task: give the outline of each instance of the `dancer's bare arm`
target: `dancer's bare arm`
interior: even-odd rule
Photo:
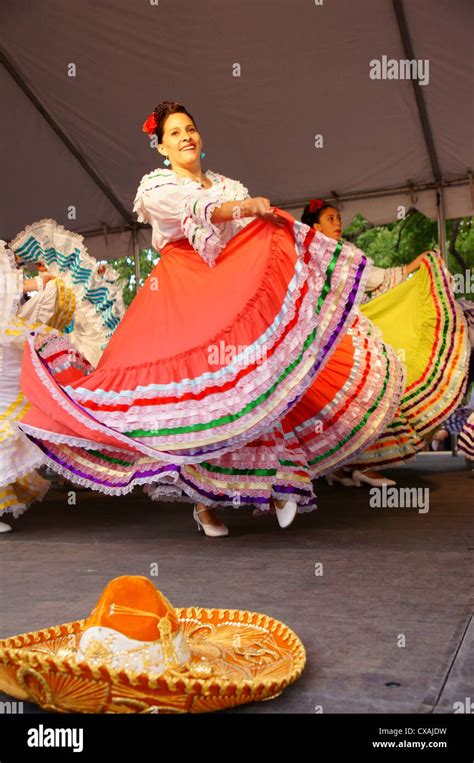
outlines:
[[[34,291],[38,290],[38,284],[36,278],[29,278],[23,280],[23,292],[27,292]],[[46,283],[55,277],[48,273],[43,273],[39,276],[43,282],[43,288],[46,284]]]

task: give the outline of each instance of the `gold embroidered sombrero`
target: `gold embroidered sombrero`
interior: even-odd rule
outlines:
[[[28,700],[50,711],[96,713],[164,713],[208,712],[246,703],[274,698],[299,677],[304,667],[306,656],[303,644],[293,631],[284,624],[267,615],[241,610],[190,608],[174,608],[162,593],[144,576],[122,576],[109,582],[88,619],[51,627],[43,630],[0,640],[0,690],[21,700]]]

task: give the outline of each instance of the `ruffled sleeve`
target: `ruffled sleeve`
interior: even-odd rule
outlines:
[[[156,170],[155,172],[149,173],[143,177],[138,188],[134,202],[133,211],[137,214],[138,222],[153,224],[154,219],[162,223],[166,227],[167,222],[176,224],[178,216],[178,206],[179,200],[178,185],[173,173],[168,170]]]
[[[389,290],[400,283],[405,280],[405,267],[382,268],[372,265],[366,285],[366,289],[370,294],[371,299],[376,297]]]
[[[181,224],[184,233],[193,247],[211,268],[225,245],[221,237],[219,227],[211,222],[211,217],[215,208],[221,205],[224,200],[220,191],[215,191],[211,188],[200,193],[192,193],[186,196],[184,203],[184,207],[181,217]]]
[[[193,247],[211,268],[230,237],[226,234],[231,228],[231,224],[213,224],[211,220],[214,209],[226,201],[234,199],[245,198],[248,193],[244,186],[237,181],[228,181],[228,187],[223,183],[218,182],[218,176],[211,172],[214,182],[212,188],[204,189],[194,182],[177,182],[175,174],[169,170],[159,170],[144,177],[135,198],[134,210],[140,222],[152,223],[153,231],[153,245],[159,250],[166,242],[186,237]]]

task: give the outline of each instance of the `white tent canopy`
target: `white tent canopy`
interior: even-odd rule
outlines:
[[[9,240],[29,223],[49,217],[84,235],[90,252],[99,259],[123,256],[150,244],[149,228],[134,228],[133,198],[142,175],[163,163],[141,131],[142,123],[160,99],[180,100],[195,117],[207,151],[203,166],[241,180],[253,195],[261,195],[298,216],[309,197],[339,197],[345,224],[359,211],[375,224],[396,220],[399,206],[414,207],[435,220],[443,202],[447,218],[473,215],[472,154],[472,0],[281,0],[130,0],[65,2],[60,0],[1,0],[0,22],[3,65],[0,69],[3,195],[0,211],[0,237]],[[428,60],[430,81],[424,85],[407,79],[371,79],[371,60]],[[322,147],[315,147],[316,135],[322,136]]]

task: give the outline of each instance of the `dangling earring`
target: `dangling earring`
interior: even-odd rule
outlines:
[[[203,159],[206,155],[204,151],[201,151],[200,158]]]
[[[164,160],[164,164],[167,166],[170,166],[171,163],[169,159],[168,158],[167,156]]]

